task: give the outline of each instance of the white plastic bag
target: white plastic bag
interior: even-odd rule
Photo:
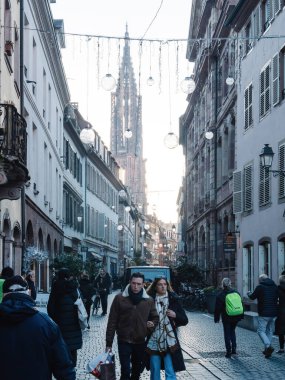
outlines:
[[[78,317],[80,326],[82,330],[83,330],[88,327],[88,323],[87,321],[88,315],[86,311],[85,307],[80,295],[80,293],[78,290],[78,297],[76,301],[73,303],[77,306],[78,312]]]
[[[101,375],[101,371],[100,368],[101,364],[105,363],[108,357],[109,353],[110,352],[106,352],[99,354],[96,358],[92,359],[87,365],[86,370],[90,373],[94,375],[95,377],[99,379]]]

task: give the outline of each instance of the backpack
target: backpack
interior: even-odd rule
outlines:
[[[244,311],[241,297],[237,292],[234,292],[227,294],[225,299],[226,313],[229,316],[237,316],[242,315]]]

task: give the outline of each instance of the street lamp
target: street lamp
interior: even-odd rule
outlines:
[[[268,172],[272,172],[274,177],[278,176],[280,175],[285,177],[285,170],[272,170],[270,169],[272,165],[274,154],[274,153],[270,145],[269,144],[265,144],[259,156],[261,165],[264,169],[268,170]]]

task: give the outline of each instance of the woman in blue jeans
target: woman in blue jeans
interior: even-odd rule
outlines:
[[[177,336],[177,327],[186,325],[188,323],[188,319],[178,300],[177,296],[171,288],[166,278],[160,277],[155,279],[148,289],[148,294],[154,298],[157,311],[159,315],[159,323],[148,340],[147,344],[148,362],[146,366],[151,371],[150,380],[160,380],[160,370],[165,369],[165,380],[176,380],[176,372],[185,370],[185,366],[181,349]]]

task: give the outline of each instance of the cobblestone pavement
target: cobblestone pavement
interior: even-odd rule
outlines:
[[[183,351],[187,370],[177,374],[177,380],[204,379],[202,380],[214,379],[229,380],[227,379],[264,380],[281,380],[285,379],[285,354],[281,355],[274,353],[270,359],[265,359],[261,351],[263,348],[260,340],[256,333],[241,328],[237,328],[237,346],[238,356],[231,359],[224,358],[225,352],[223,336],[222,324],[214,324],[212,316],[205,313],[187,313],[189,320],[188,325],[179,329],[179,337]],[[83,348],[78,351],[77,380],[89,380],[96,379],[85,371],[87,363],[98,354],[104,351],[105,347],[105,334],[108,317],[99,315],[91,317],[91,327],[90,331],[84,333],[84,341]],[[145,371],[141,377],[142,380],[149,379],[149,372]],[[116,362],[117,380],[120,376],[119,361]],[[114,341],[113,349],[116,356],[118,358],[116,341]],[[275,337],[273,343],[276,351],[278,348],[278,341]],[[109,305],[112,302],[113,294],[109,298]],[[165,379],[163,374],[161,380]]]

